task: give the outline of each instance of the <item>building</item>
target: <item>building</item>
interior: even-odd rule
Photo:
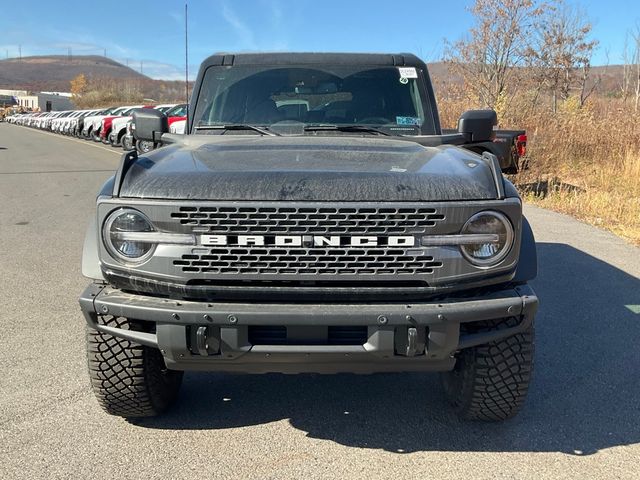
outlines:
[[[41,92],[37,93],[20,90],[0,89],[0,96],[13,97],[18,102],[16,106],[31,110],[44,111],[55,111],[70,110],[74,108],[70,100],[71,94],[64,92]]]

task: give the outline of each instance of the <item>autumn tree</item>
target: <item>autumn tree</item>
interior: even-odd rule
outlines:
[[[84,74],[80,74],[73,78],[70,82],[70,90],[72,94],[74,101],[78,99],[85,93],[87,86],[87,82],[86,78]]]
[[[474,17],[475,22],[468,35],[452,44],[448,44],[446,58],[452,70],[462,76],[466,85],[477,97],[480,104],[485,107],[496,108],[497,104],[505,98],[508,86],[519,71],[513,67],[523,66],[529,47],[528,39],[538,19],[545,12],[545,5],[535,0],[477,0],[470,10]]]

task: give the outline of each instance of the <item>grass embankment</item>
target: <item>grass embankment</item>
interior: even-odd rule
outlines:
[[[514,178],[526,201],[551,209],[569,214],[594,225],[607,229],[640,246],[640,115],[618,100],[599,99],[580,109],[567,106],[555,114],[543,113],[529,119],[528,135],[529,141],[528,157],[529,169],[523,171]]]
[[[635,244],[640,246],[640,112],[634,112],[632,102],[623,103],[620,99],[597,98],[581,108],[570,100],[563,103],[557,113],[540,109],[536,111],[511,109],[501,115],[501,128],[526,128],[528,136],[527,168],[512,178],[526,201],[539,206],[568,214],[599,227],[607,229]]]

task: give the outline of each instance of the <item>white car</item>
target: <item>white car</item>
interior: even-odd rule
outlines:
[[[122,116],[117,118],[113,119],[108,139],[110,144],[115,147],[122,145],[122,140],[127,131],[126,129],[127,123],[132,120],[132,116],[134,109],[140,107],[135,107],[128,111],[123,112]],[[174,104],[168,105],[158,105],[152,108],[162,111],[163,113],[174,106]]]
[[[107,116],[116,115],[132,107],[130,106],[111,108],[103,111],[96,115],[89,116],[84,119],[83,136],[88,139],[92,138],[97,141],[100,141],[99,134],[102,120]]]
[[[171,124],[169,131],[174,134],[185,134],[186,120],[179,120]]]

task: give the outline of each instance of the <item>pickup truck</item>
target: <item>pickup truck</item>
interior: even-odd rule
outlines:
[[[214,55],[203,61],[195,83],[184,135],[171,135],[166,116],[152,108],[133,112],[136,139],[166,146],[145,154],[125,152],[116,173],[102,186],[84,244],[81,272],[92,281],[78,299],[87,324],[89,377],[100,406],[108,413],[125,417],[158,416],[177,400],[184,370],[234,373],[313,373],[440,372],[444,395],[462,418],[497,421],[513,417],[523,406],[532,374],[535,314],[539,300],[528,284],[537,274],[536,245],[515,187],[503,176],[496,155],[472,151],[495,137],[496,112],[478,110],[462,113],[455,133],[443,134],[426,64],[411,54],[250,53]]]
[[[522,160],[526,153],[527,136],[525,130],[496,130],[494,138],[488,142],[481,142],[468,149],[480,154],[487,152],[494,154],[498,159],[501,168],[503,173],[512,174],[518,173],[522,165]],[[456,133],[456,130],[448,129],[442,129],[443,134],[451,134]]]

